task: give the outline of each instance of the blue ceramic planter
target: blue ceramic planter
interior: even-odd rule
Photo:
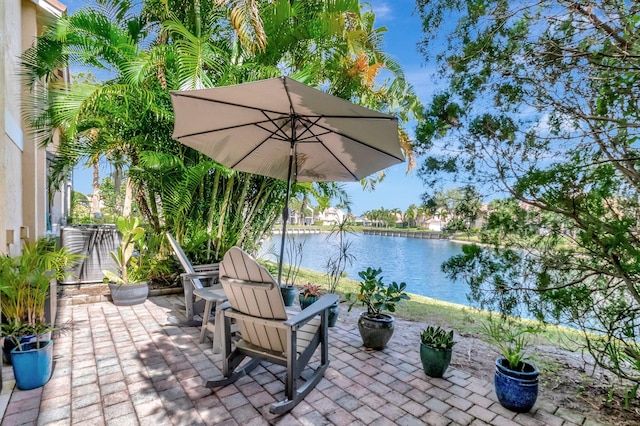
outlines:
[[[294,304],[296,293],[297,295],[297,290],[293,287],[291,286],[281,285],[281,294],[282,292],[283,299],[285,306],[291,306]]]
[[[526,361],[524,371],[520,371],[512,370],[506,367],[507,363],[505,358],[499,358],[496,362],[496,368],[494,381],[496,394],[500,403],[506,408],[512,411],[522,413],[530,411],[535,404],[538,394],[538,381],[539,371],[536,367]]]
[[[317,301],[319,297],[317,296],[306,296],[306,297],[301,293],[300,292],[299,298],[299,302],[302,310],[303,310],[309,306]]]
[[[22,351],[18,351],[17,347],[11,351],[11,357],[13,369],[17,387],[22,390],[28,390],[40,387],[47,383],[52,374],[53,340],[44,342],[40,342],[40,348],[36,348],[37,344],[34,342],[22,345]]]

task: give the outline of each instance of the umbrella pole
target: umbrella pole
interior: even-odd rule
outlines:
[[[281,277],[282,279],[282,274],[284,255],[284,251],[286,235],[286,228],[289,217],[289,212],[288,205],[290,196],[291,182],[291,177],[293,162],[293,143],[290,152],[289,162],[288,167],[286,196],[285,197],[285,205],[282,212],[283,226],[282,232],[280,253],[278,275],[278,283],[282,284]]]

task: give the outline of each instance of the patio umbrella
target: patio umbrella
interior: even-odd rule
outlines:
[[[278,283],[281,281],[289,197],[292,182],[357,181],[387,167],[405,161],[399,145],[397,121],[395,117],[359,106],[286,77],[281,77],[249,83],[197,90],[171,92],[175,116],[174,139],[207,155],[219,163],[231,169],[282,179],[287,182],[286,199],[283,215],[283,227],[278,276]]]

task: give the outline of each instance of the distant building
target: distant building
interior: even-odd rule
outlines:
[[[70,181],[61,192],[50,196],[48,192],[47,170],[53,157],[53,148],[41,149],[28,126],[22,118],[22,108],[29,93],[20,83],[20,56],[42,32],[46,25],[62,15],[67,8],[55,0],[0,0],[0,190],[0,254],[18,255],[21,250],[21,240],[27,238],[34,239],[48,232],[56,232],[64,222],[69,213],[71,190]],[[58,79],[68,80],[67,70],[59,70]]]
[[[443,230],[447,223],[438,218],[432,218],[427,220],[424,223],[428,230],[433,231],[439,232]]]
[[[334,208],[327,208],[318,216],[318,220],[322,222],[323,225],[328,226],[335,224],[341,223],[344,219],[346,217],[347,213],[340,209]]]
[[[363,216],[359,216],[354,218],[354,224],[358,226],[370,227],[373,226],[373,221],[370,220]]]
[[[302,218],[301,212],[292,210],[291,209],[290,214],[289,224],[295,225],[312,226],[314,223],[314,216],[313,218],[314,211],[312,207],[306,206],[306,213]]]

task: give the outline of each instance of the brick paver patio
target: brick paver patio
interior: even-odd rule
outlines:
[[[212,354],[211,342],[199,344],[199,327],[174,325],[168,318],[182,318],[183,303],[179,295],[151,297],[143,306],[117,307],[107,302],[60,305],[58,322],[72,321],[73,330],[55,339],[55,369],[52,379],[42,388],[29,391],[11,390],[11,367],[4,367],[5,388],[0,400],[10,398],[1,425],[245,425],[353,425],[362,424],[385,425],[554,425],[561,426],[594,424],[578,413],[559,408],[540,397],[533,412],[519,415],[506,410],[496,400],[492,384],[450,367],[444,379],[428,378],[422,370],[416,345],[400,336],[395,336],[385,351],[364,351],[355,324],[339,322],[337,327],[330,329],[330,366],[323,381],[291,413],[276,417],[267,411],[272,401],[283,398],[282,367],[269,365],[259,367],[246,377],[231,385],[213,391],[203,386],[207,380],[219,374],[220,355]]]

